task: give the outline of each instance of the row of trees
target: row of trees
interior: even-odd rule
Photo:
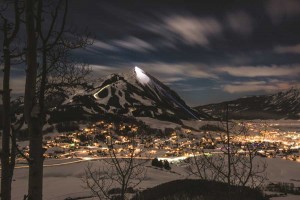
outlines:
[[[171,168],[171,167],[168,161],[166,160],[163,161],[161,160],[156,159],[158,158],[154,158],[151,163],[152,166],[167,169],[165,170],[170,170]]]
[[[82,48],[92,43],[88,33],[80,34],[76,33],[74,29],[67,25],[67,17],[69,5],[68,0],[8,0],[0,3],[0,32],[2,41],[1,50],[1,62],[3,66],[3,87],[1,91],[3,104],[3,124],[2,139],[1,162],[1,199],[11,200],[11,186],[16,154],[21,153],[18,149],[16,143],[16,132],[25,122],[28,128],[30,152],[29,157],[25,157],[29,165],[28,194],[24,196],[30,200],[38,200],[42,199],[43,178],[43,156],[44,150],[42,144],[42,134],[43,127],[46,122],[46,114],[50,104],[58,103],[57,99],[62,99],[64,90],[81,84],[90,71],[89,66],[76,64],[71,58],[70,54],[73,49]],[[26,66],[26,76],[24,99],[24,116],[15,124],[11,124],[11,87],[10,89],[12,67],[23,67]]]
[[[234,137],[247,137],[249,133],[248,126],[244,123],[237,123],[229,120],[228,104],[224,113],[215,129],[219,131],[208,132],[207,137],[211,142],[216,142],[215,138],[219,138],[221,146],[221,153],[212,155],[202,148],[198,148],[194,149],[194,156],[188,160],[190,165],[187,168],[187,172],[191,175],[195,175],[201,179],[228,183],[228,195],[227,199],[231,199],[231,192],[230,190],[231,186],[247,186],[253,188],[257,188],[261,186],[266,179],[266,170],[267,166],[265,160],[258,159],[257,156],[258,147],[246,142],[241,145],[237,145],[233,140]],[[200,155],[195,153],[200,151]]]

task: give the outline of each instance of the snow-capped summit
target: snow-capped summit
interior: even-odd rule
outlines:
[[[136,74],[137,79],[141,82],[139,83],[146,84],[150,82],[150,79],[147,75],[143,70],[136,66],[135,66],[134,70]]]
[[[81,115],[96,115],[104,113],[122,114],[122,115],[138,117],[150,117],[170,121],[180,121],[180,119],[205,119],[210,117],[201,111],[197,111],[191,108],[179,97],[177,93],[172,90],[161,82],[140,68],[136,66],[127,73],[110,75],[101,82],[94,84],[94,89],[88,91],[84,94],[76,95],[72,96],[70,101],[69,101],[56,109],[75,110]]]

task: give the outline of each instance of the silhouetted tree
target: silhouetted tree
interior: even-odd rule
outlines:
[[[152,166],[156,166],[156,168],[159,164],[159,160],[156,158],[154,158],[151,163]]]
[[[13,42],[17,39],[17,35],[19,31],[20,26],[21,16],[23,12],[24,7],[21,1],[17,0],[2,2],[0,5],[0,19],[1,25],[0,30],[3,37],[3,40],[1,52],[1,57],[3,61],[4,66],[3,71],[3,86],[2,93],[3,111],[2,115],[3,121],[2,141],[1,158],[1,199],[10,200],[11,198],[11,186],[15,162],[16,151],[15,146],[16,142],[15,137],[15,131],[12,131],[11,124],[11,114],[10,91],[11,93],[10,84],[10,75],[11,71],[12,59],[16,59],[21,55],[18,48],[13,48],[12,46]],[[4,13],[10,9],[14,9],[14,15],[13,20],[10,20],[8,16],[7,18]]]
[[[256,187],[261,185],[266,178],[265,176],[266,164],[262,161],[255,160],[257,154],[256,153],[258,149],[254,147],[249,143],[244,143],[244,152],[242,153],[237,151],[241,148],[232,142],[233,138],[236,136],[247,136],[248,132],[248,129],[244,123],[240,123],[230,122],[228,119],[228,107],[227,105],[225,115],[225,121],[220,122],[221,126],[217,132],[212,133],[207,136],[210,141],[214,142],[216,137],[220,138],[219,144],[222,145],[222,153],[216,154],[211,154],[203,149],[204,143],[200,144],[200,148],[195,148],[193,158],[190,159],[191,166],[186,171],[197,176],[202,179],[226,182],[228,186],[228,199],[230,199],[230,189],[232,185]],[[199,154],[195,154],[198,150]]]
[[[135,147],[133,138],[131,136],[130,141],[131,147],[128,148],[128,153],[126,158],[121,157],[117,153],[117,149],[115,149],[112,141],[110,139],[110,144],[108,144],[109,150],[109,158],[102,160],[100,167],[96,167],[90,164],[85,168],[85,176],[83,179],[86,185],[91,191],[94,195],[100,199],[114,199],[116,194],[113,192],[113,187],[118,187],[118,193],[117,195],[118,199],[123,200],[128,199],[126,195],[131,187],[131,190],[141,183],[144,179],[146,174],[146,169],[144,165],[148,160],[143,159],[139,159]]]
[[[169,164],[168,160],[164,160],[163,165],[164,169],[169,170],[171,169],[170,162]]]
[[[89,70],[86,66],[77,67],[68,60],[69,52],[71,49],[83,47],[89,43],[88,37],[81,37],[71,33],[66,27],[66,21],[68,10],[68,0],[56,0],[52,1],[38,0],[25,0],[25,18],[27,38],[26,59],[27,65],[24,104],[24,112],[25,120],[28,125],[29,137],[29,172],[28,195],[28,200],[42,199],[43,177],[43,156],[44,150],[42,146],[42,140],[43,136],[42,131],[43,127],[46,122],[46,97],[51,83],[56,84],[51,86],[56,89],[59,87],[61,88],[76,84],[83,80]],[[59,71],[63,73],[54,78],[50,75]],[[61,82],[56,80],[61,78]]]

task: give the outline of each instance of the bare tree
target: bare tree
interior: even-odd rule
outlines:
[[[23,51],[17,52],[18,48],[12,48],[12,43],[16,40],[19,30],[21,22],[25,22],[26,28],[26,40],[27,47],[25,48],[27,69],[26,70],[26,79],[24,103],[24,119],[28,126],[30,141],[30,157],[28,158],[23,155],[27,160],[29,164],[29,180],[28,199],[42,199],[43,156],[44,150],[42,146],[42,131],[46,116],[46,98],[51,88],[50,84],[55,85],[56,90],[69,87],[73,87],[82,83],[85,77],[90,71],[89,67],[85,65],[76,65],[69,60],[69,54],[72,49],[83,47],[91,43],[87,34],[83,37],[79,34],[73,34],[74,30],[65,28],[68,5],[68,0],[56,0],[52,1],[34,0],[11,0],[0,4],[0,15],[1,25],[0,29],[3,34],[2,59],[4,64],[3,89],[1,92],[3,104],[3,127],[2,148],[1,163],[2,161],[1,192],[2,199],[11,199],[11,184],[15,162],[16,153],[20,152],[17,147],[15,133],[23,124],[23,120],[19,121],[16,125],[11,124],[10,95],[10,75],[12,60],[22,55]],[[14,14],[13,23],[10,19],[13,17],[6,17],[4,13],[12,3],[13,10],[9,12]],[[22,14],[25,8],[25,16],[22,20]]]
[[[37,57],[37,52],[38,36],[36,32],[36,27],[38,22],[36,22],[36,12],[37,0],[25,0],[25,12],[26,30],[27,36],[26,43],[27,41],[26,56],[27,67],[26,74],[25,94],[24,99],[24,112],[25,120],[28,126],[29,135],[30,139],[29,178],[28,191],[28,200],[42,199],[43,167],[43,155],[44,151],[42,147],[42,127],[40,121],[40,117],[39,106],[38,101],[36,95],[36,82],[38,66]]]
[[[15,138],[15,131],[11,131],[11,116],[10,91],[11,93],[10,84],[10,75],[11,71],[12,59],[18,58],[21,54],[18,52],[19,48],[13,48],[12,45],[15,40],[16,40],[18,32],[19,32],[21,17],[24,8],[22,2],[18,0],[3,2],[0,6],[0,18],[2,23],[0,29],[3,35],[2,54],[3,52],[2,59],[4,64],[3,75],[3,88],[2,92],[3,110],[3,126],[2,139],[1,162],[1,199],[11,200],[11,186],[16,154],[14,145],[16,141]],[[12,4],[14,15],[13,22],[7,17],[3,14],[8,8],[9,10]]]
[[[96,167],[90,164],[85,168],[85,176],[83,180],[86,185],[88,189],[90,189],[94,196],[98,197],[100,199],[114,199],[116,198],[122,200],[128,199],[127,193],[129,192],[129,189],[133,189],[143,181],[145,177],[146,173],[146,169],[144,165],[149,159],[139,159],[138,157],[139,153],[137,153],[134,142],[132,137],[127,148],[127,154],[126,158],[122,157],[117,152],[119,151],[113,146],[112,141],[109,145],[109,158],[101,160],[102,162],[100,166]],[[114,192],[113,189],[116,189],[117,192]]]
[[[194,155],[190,160],[190,165],[187,171],[191,174],[195,175],[202,179],[224,182],[228,183],[228,195],[230,195],[230,186],[232,185],[256,187],[260,186],[266,178],[266,174],[265,171],[267,166],[265,162],[258,159],[256,160],[258,148],[247,142],[237,141],[233,142],[235,137],[247,137],[249,131],[245,123],[240,123],[230,122],[228,119],[228,105],[226,111],[225,121],[220,123],[219,131],[213,133],[207,132],[207,140],[214,144],[218,143],[219,147],[221,147],[221,151],[213,154],[202,146],[208,141],[205,141],[200,144],[201,148],[194,148]]]
[[[73,42],[72,38],[71,40],[66,39],[75,36],[70,34],[66,27],[66,21],[68,10],[68,0],[56,0],[52,1],[36,0],[25,0],[26,10],[25,20],[26,24],[27,40],[26,58],[27,64],[24,106],[24,112],[25,120],[28,125],[29,137],[29,173],[28,196],[29,200],[42,199],[43,177],[43,163],[44,159],[43,154],[45,150],[42,145],[42,140],[43,136],[42,131],[44,125],[46,121],[46,102],[47,87],[49,90],[49,77],[63,65],[65,68],[65,73],[60,76],[69,77],[68,79],[64,79],[64,83],[59,83],[60,88],[64,84],[74,85],[74,82],[82,80],[89,68],[83,67],[76,68],[68,59],[68,53],[71,49],[83,47],[88,44],[88,37],[79,41]],[[73,77],[74,73],[68,76],[70,64],[73,68],[81,69],[84,73],[77,77]]]

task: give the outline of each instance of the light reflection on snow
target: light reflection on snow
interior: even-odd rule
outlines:
[[[135,67],[135,71],[137,78],[140,82],[140,83],[145,84],[149,83],[150,79],[143,70],[136,66]]]
[[[187,158],[189,157],[185,156],[182,156],[180,157],[159,157],[156,159],[161,160],[168,160],[166,161],[174,163],[179,162],[186,159]]]
[[[82,160],[93,160],[95,158],[89,157],[82,157]]]

